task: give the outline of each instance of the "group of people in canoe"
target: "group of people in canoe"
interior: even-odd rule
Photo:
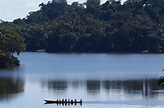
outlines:
[[[82,99],[80,99],[80,101],[75,100],[77,99],[72,100],[74,99],[57,99],[56,101],[50,100],[45,100],[46,104],[48,104],[52,103],[50,104],[54,103],[58,105],[74,105],[72,104],[76,105],[78,102],[81,106],[82,104]]]

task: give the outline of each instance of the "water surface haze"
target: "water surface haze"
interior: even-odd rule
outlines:
[[[8,69],[0,69],[0,107],[5,108],[43,108],[66,107],[89,108],[104,108],[108,107],[119,108],[164,108],[164,90],[163,86],[158,86],[157,82],[158,78],[164,74],[162,70],[164,66],[164,54],[59,54],[41,53],[25,52],[20,54],[19,59],[21,62],[21,66],[16,68]],[[53,104],[49,105],[44,105],[44,99],[66,99],[83,99],[83,103],[81,107],[81,105],[65,106]]]

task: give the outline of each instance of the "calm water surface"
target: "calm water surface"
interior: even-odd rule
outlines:
[[[72,108],[135,108],[164,108],[164,86],[157,86],[157,81],[160,76],[164,74],[161,70],[164,68],[164,54],[58,54],[36,53],[30,53],[26,52],[20,54],[19,58],[21,62],[21,66],[16,68],[10,69],[0,69],[0,108],[63,108],[67,107]],[[52,99],[56,100],[57,98],[62,99],[62,98],[73,99],[83,99],[83,105],[81,106],[77,104],[76,106],[65,106],[53,104],[49,105],[44,105],[43,99]]]

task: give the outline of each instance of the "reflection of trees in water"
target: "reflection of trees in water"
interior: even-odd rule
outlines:
[[[87,80],[86,83],[88,93],[96,94],[100,92],[100,80]]]
[[[53,90],[57,92],[61,91],[59,92],[65,92],[67,90],[68,86],[67,82],[68,84],[68,82],[64,80],[49,80],[47,81],[43,81],[42,84],[43,87],[47,86],[49,88],[47,89]]]
[[[18,78],[6,77],[0,77],[0,101],[7,101],[12,99],[16,97],[17,97],[18,94],[24,92],[24,80],[20,78],[16,77]]]
[[[145,97],[153,97],[158,95],[160,93],[158,92],[153,91],[159,89],[158,87],[157,80],[155,79],[143,79],[141,80],[119,80],[107,81],[103,81],[103,86],[106,90],[107,91],[109,92],[110,89],[116,89],[121,91],[122,89],[126,94],[133,95],[141,95]]]
[[[68,88],[72,87],[73,90],[86,90],[84,89],[82,88],[86,88],[87,91],[86,91],[87,93],[92,95],[95,94],[100,94],[101,89],[102,90],[104,91],[104,90],[108,93],[112,91],[110,90],[115,90],[116,92],[123,91],[124,91],[125,94],[134,96],[135,95],[139,95],[148,98],[149,98],[160,95],[159,94],[159,92],[154,92],[154,90],[158,90],[159,89],[158,87],[157,80],[155,79],[147,79],[135,80],[131,79],[133,80],[102,80],[104,81],[98,80],[89,80],[83,81],[78,80],[74,81],[60,80],[51,80],[42,82],[42,86],[43,85],[49,88],[47,89],[52,89],[57,91],[58,89],[61,92],[65,92],[69,89]],[[80,88],[82,89],[79,89]]]

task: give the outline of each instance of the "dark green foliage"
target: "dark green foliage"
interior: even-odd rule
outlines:
[[[8,55],[4,54],[6,55],[2,54],[0,54],[0,68],[4,68],[10,66],[18,66],[19,64],[19,60],[17,60],[17,58],[13,56]]]
[[[46,4],[42,3],[39,5],[41,9],[35,12],[30,12],[26,18],[22,19],[17,19],[13,21],[12,26],[19,34],[25,38],[25,42],[27,47],[27,51],[36,51],[40,49],[44,49],[48,52],[108,52],[143,52],[147,51],[153,53],[164,52],[164,0],[128,0],[122,5],[120,1],[110,0],[106,1],[105,3],[100,5],[100,0],[87,0],[87,3],[80,4],[77,2],[73,2],[71,5],[67,4],[66,0],[54,0]],[[6,25],[5,23],[0,25]],[[85,4],[87,5],[85,9]]]
[[[17,58],[13,56],[13,53],[17,53],[18,55],[21,51],[25,50],[25,45],[23,44],[24,38],[20,36],[15,32],[8,26],[2,26],[4,27],[0,27],[0,68],[2,68],[10,66],[14,66],[19,65],[19,60],[17,60]]]

